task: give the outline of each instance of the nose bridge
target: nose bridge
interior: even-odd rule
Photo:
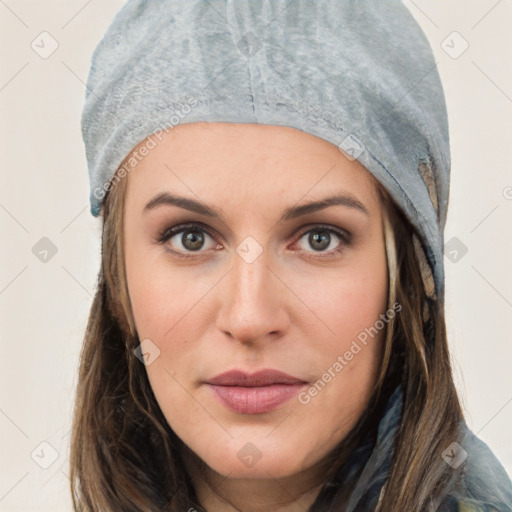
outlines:
[[[278,303],[280,294],[278,289],[279,283],[270,268],[269,253],[264,250],[254,261],[244,256],[242,243],[241,245],[242,253],[234,255],[232,269],[229,275],[228,285],[224,288],[225,294],[222,298],[221,313],[219,317],[219,328],[233,337],[242,341],[254,341],[270,333],[282,330],[283,326],[282,322],[283,318],[281,309]]]
[[[264,295],[269,295],[269,277],[271,273],[268,266],[268,256],[263,253],[253,261],[247,260],[238,254],[234,259],[231,283],[231,292],[237,300],[238,304],[253,307],[259,307],[261,302],[265,299]]]

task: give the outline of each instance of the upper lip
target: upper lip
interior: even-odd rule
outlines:
[[[304,380],[297,378],[280,371],[271,369],[264,369],[254,373],[250,373],[238,370],[230,370],[206,381],[206,383],[210,384],[228,386],[240,386],[249,387],[266,386],[274,384],[294,384],[305,383]]]

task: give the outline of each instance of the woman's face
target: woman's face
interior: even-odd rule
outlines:
[[[316,464],[345,437],[367,405],[379,368],[385,331],[383,319],[387,304],[387,269],[380,203],[372,176],[360,163],[347,159],[335,145],[293,128],[251,124],[196,123],[178,126],[166,135],[141,144],[133,153],[140,162],[129,173],[124,218],[126,272],[134,319],[152,389],[170,426],[185,444],[216,472],[235,478],[289,477]],[[233,370],[240,373],[218,377]]]

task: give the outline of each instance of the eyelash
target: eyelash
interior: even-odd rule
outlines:
[[[157,235],[156,242],[163,245],[165,243],[174,236],[188,230],[195,229],[204,232],[213,239],[215,240],[215,235],[204,225],[200,223],[189,223],[170,227],[172,228],[166,228]],[[326,231],[335,235],[341,240],[341,245],[349,246],[352,241],[349,233],[341,229],[326,225],[318,224],[300,233],[297,239],[297,241],[301,239],[307,233],[318,230]],[[331,257],[335,255],[344,252],[344,249],[338,247],[326,253],[317,252],[315,256],[306,256],[314,259]],[[196,257],[192,254],[184,254],[173,249],[168,249],[173,255],[180,259]]]

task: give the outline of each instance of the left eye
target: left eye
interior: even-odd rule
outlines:
[[[345,232],[333,228],[321,227],[317,227],[303,233],[299,241],[306,240],[307,245],[313,249],[313,252],[330,253],[334,253],[341,252],[344,245],[347,245],[351,242],[348,236]],[[306,252],[310,250],[305,247]]]

